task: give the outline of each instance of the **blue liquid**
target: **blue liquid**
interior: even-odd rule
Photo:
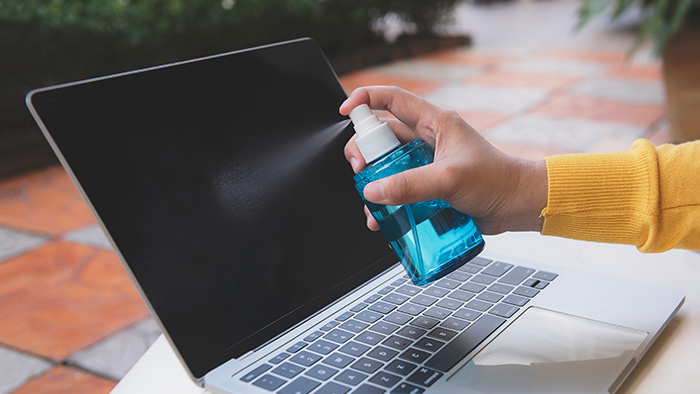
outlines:
[[[470,217],[452,208],[444,200],[433,200],[399,206],[385,206],[364,201],[379,225],[381,230],[412,280],[417,285],[424,285],[434,281],[450,273],[480,253],[484,247],[484,241]],[[428,164],[433,161],[433,152],[429,145],[420,139],[417,139],[392,151],[371,163],[367,168],[355,176],[356,188],[364,200],[363,189],[370,182],[413,168]]]

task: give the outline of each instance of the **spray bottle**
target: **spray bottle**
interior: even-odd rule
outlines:
[[[429,164],[433,161],[434,154],[432,149],[424,140],[416,139],[402,146],[398,139],[387,124],[379,120],[365,103],[353,109],[349,114],[358,137],[356,143],[367,164],[366,168],[354,177],[356,188],[408,274],[415,285],[424,285],[434,281],[450,273],[479,254],[484,248],[484,240],[469,216],[454,209],[442,200],[433,200],[398,206],[387,206],[370,203],[365,200],[363,190],[368,183],[409,169]]]

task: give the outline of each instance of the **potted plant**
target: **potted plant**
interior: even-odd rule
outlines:
[[[662,58],[664,78],[666,87],[668,116],[671,128],[671,137],[673,142],[683,142],[700,138],[700,0],[584,0],[579,9],[579,28],[586,24],[591,18],[612,10],[611,16],[614,21],[631,8],[639,8],[643,16],[637,31],[637,39],[632,51],[636,50],[645,40],[652,40],[655,44],[655,53]]]

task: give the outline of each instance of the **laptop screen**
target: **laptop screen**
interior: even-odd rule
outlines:
[[[35,91],[27,99],[49,139],[77,181],[173,343],[195,378],[199,378],[220,364],[256,348],[395,263],[381,235],[366,230],[361,200],[354,189],[351,169],[344,159],[343,147],[353,132],[337,109],[346,96],[318,46],[307,39]]]

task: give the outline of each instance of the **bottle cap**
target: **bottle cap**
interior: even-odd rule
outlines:
[[[370,163],[380,157],[392,150],[401,145],[400,142],[386,122],[380,121],[378,117],[372,112],[368,105],[362,104],[352,110],[349,114],[354,126],[357,136],[356,143],[366,163]]]

